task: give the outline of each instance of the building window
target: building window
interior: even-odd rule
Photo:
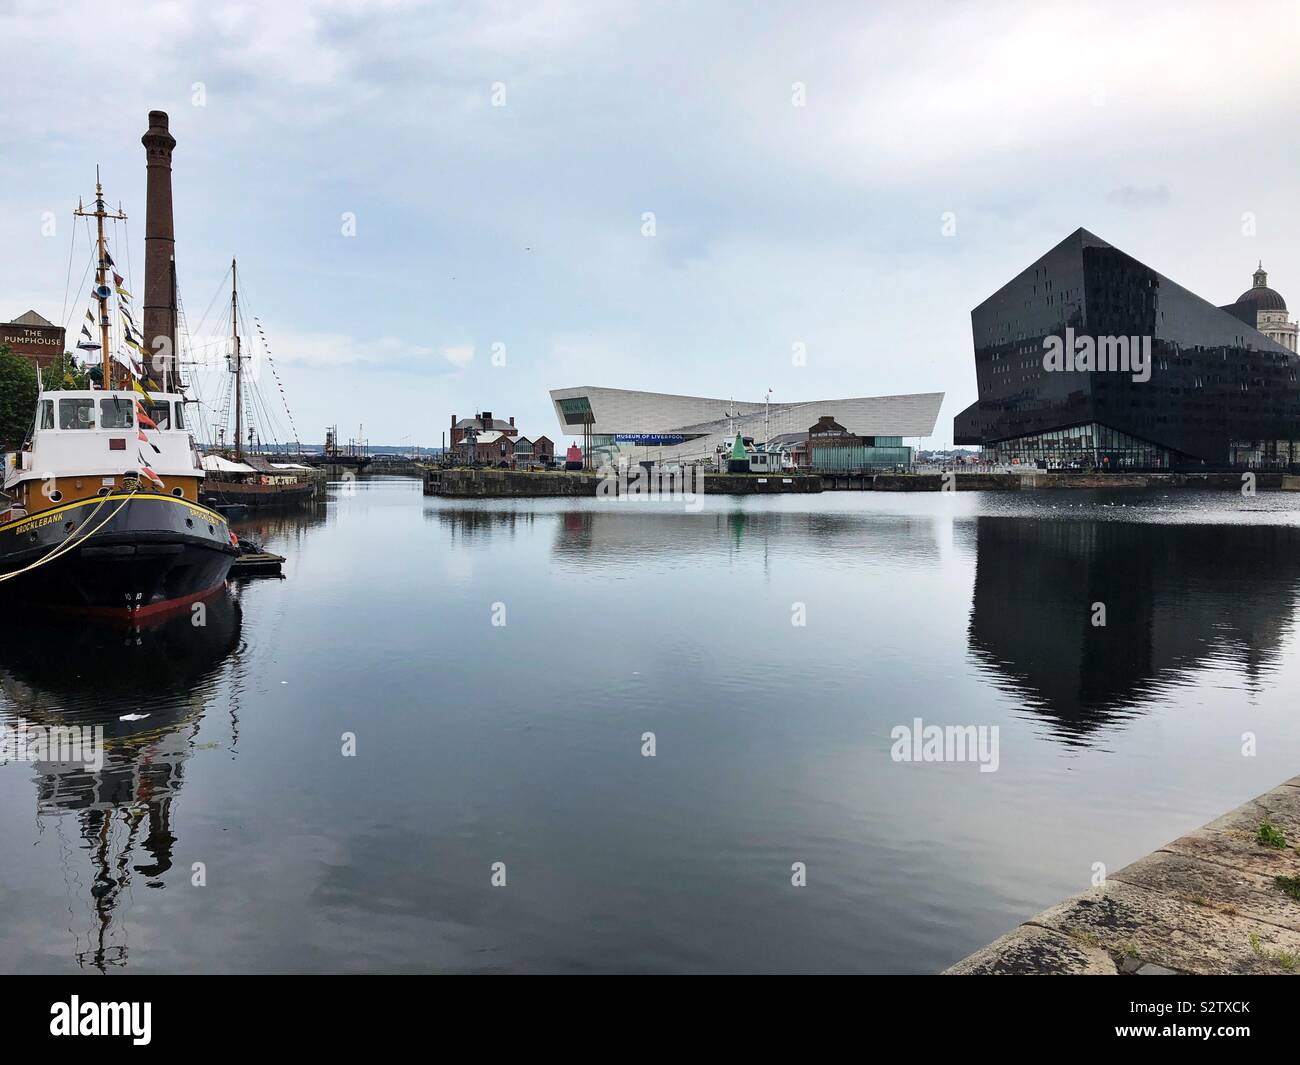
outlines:
[[[1067,469],[1108,468],[1131,468],[1164,469],[1170,466],[1170,454],[1167,450],[1129,436],[1104,425],[1092,424],[1035,434],[998,443],[994,447],[998,461],[1014,465],[1028,465]]]

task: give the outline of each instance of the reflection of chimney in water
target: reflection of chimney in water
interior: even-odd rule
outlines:
[[[147,160],[147,188],[145,242],[145,271],[143,325],[146,368],[165,390],[173,389],[176,345],[176,325],[173,308],[172,274],[175,247],[171,179],[171,158],[176,141],[169,132],[167,112],[150,111],[149,128],[142,138]],[[161,348],[157,340],[162,337],[167,338],[166,346]],[[166,362],[159,360],[159,356],[166,356]]]

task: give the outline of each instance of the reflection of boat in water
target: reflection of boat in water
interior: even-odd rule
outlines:
[[[235,522],[234,526],[242,544],[247,539],[258,545],[265,545],[265,550],[283,555],[290,555],[305,542],[312,530],[324,525],[329,520],[330,506],[325,499],[314,499],[294,508],[266,508],[253,511],[242,519]],[[240,575],[232,568],[232,578]]]
[[[0,724],[13,729],[102,728],[102,756],[100,762],[33,760],[38,822],[50,818],[61,840],[65,818],[74,818],[80,849],[88,853],[92,872],[88,889],[69,899],[70,908],[87,912],[88,932],[78,932],[75,953],[79,965],[100,969],[126,964],[125,924],[117,912],[137,877],[156,890],[166,885],[176,845],[173,808],[185,776],[186,764],[223,663],[239,647],[241,628],[240,603],[225,590],[197,609],[134,630],[127,636],[116,626],[84,627],[71,640],[65,628],[29,622],[0,626]],[[64,862],[77,862],[77,850],[70,844],[64,847]],[[79,870],[69,869],[68,884],[85,882]],[[232,743],[237,736],[237,719],[232,706]]]

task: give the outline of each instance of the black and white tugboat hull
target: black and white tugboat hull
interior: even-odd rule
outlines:
[[[201,600],[221,588],[238,553],[225,517],[205,507],[175,496],[136,493],[94,497],[51,508],[0,526],[0,574],[19,574],[0,583],[0,596],[32,606],[45,606],[127,618],[156,614]],[[63,553],[57,550],[71,542],[73,546]]]

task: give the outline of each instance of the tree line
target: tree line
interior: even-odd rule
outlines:
[[[0,345],[0,450],[18,450],[26,440],[33,425],[38,394],[36,370],[32,360],[16,354],[9,345]],[[44,391],[91,388],[91,379],[86,367],[80,365],[70,351],[65,353],[58,359],[53,361],[41,371]]]

